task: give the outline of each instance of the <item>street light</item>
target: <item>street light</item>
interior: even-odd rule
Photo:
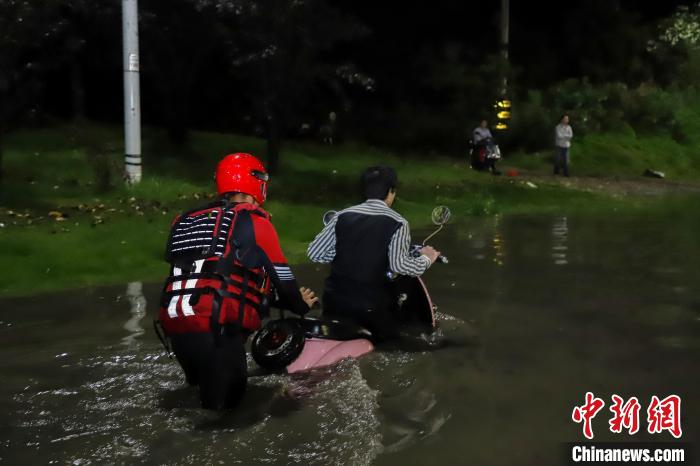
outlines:
[[[495,129],[500,131],[508,129],[508,123],[511,118],[511,101],[505,98],[501,98],[494,103],[494,108],[496,112],[497,122]]]

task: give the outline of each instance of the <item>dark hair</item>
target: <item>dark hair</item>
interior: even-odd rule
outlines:
[[[393,168],[386,166],[377,166],[367,168],[363,173],[361,179],[363,192],[365,199],[376,199],[385,200],[390,190],[394,190],[397,185],[397,175]]]

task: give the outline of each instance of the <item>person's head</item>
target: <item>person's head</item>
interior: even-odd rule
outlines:
[[[253,155],[245,153],[234,153],[224,157],[218,164],[215,177],[218,195],[230,198],[235,201],[250,202],[260,205],[264,204],[267,192],[267,184],[269,177],[263,164]]]
[[[484,119],[485,120],[481,120],[480,125],[480,127],[484,129],[488,128],[488,121]]]
[[[390,207],[394,201],[396,195],[397,177],[395,170],[387,166],[376,166],[367,168],[363,173],[361,178],[362,184],[363,194],[366,200],[373,199],[378,199],[387,203]]]
[[[568,124],[569,124],[569,115],[567,114],[563,114],[565,115],[562,115],[560,122],[565,125]]]

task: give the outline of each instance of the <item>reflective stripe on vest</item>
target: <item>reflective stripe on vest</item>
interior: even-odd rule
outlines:
[[[191,294],[186,295],[176,295],[172,297],[168,307],[168,314],[170,318],[178,318],[177,306],[180,302],[183,316],[187,316],[196,315],[190,303]],[[190,279],[185,282],[185,289],[196,289],[197,279]],[[204,263],[204,259],[201,259],[194,262],[195,266],[194,273],[200,273]],[[182,289],[181,287],[184,280],[172,282],[172,291],[178,291]],[[173,276],[178,276],[182,275],[182,269],[178,267],[174,267],[173,272]]]

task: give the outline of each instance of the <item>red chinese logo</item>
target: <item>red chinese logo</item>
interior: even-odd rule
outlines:
[[[616,433],[621,433],[623,428],[627,429],[629,434],[633,435],[639,431],[639,417],[640,405],[637,398],[633,397],[623,404],[623,399],[619,396],[615,394],[612,396],[613,404],[609,409],[613,413],[613,417],[609,422],[611,432]]]
[[[597,398],[590,392],[586,392],[586,402],[584,405],[575,407],[572,413],[572,417],[573,421],[579,423],[583,422],[583,432],[585,437],[589,439],[593,439],[592,420],[605,404],[602,399]]]
[[[648,432],[652,434],[661,432],[665,430],[669,431],[675,438],[680,438],[682,434],[680,418],[680,412],[681,400],[679,396],[675,395],[671,395],[661,400],[656,396],[652,396],[650,404],[647,411],[648,417]]]
[[[668,431],[673,437],[678,438],[682,437],[681,421],[681,398],[676,395],[669,395],[661,401],[657,396],[653,396],[647,409],[647,431],[652,434]],[[612,394],[612,403],[609,409],[613,416],[608,422],[610,431],[614,433],[622,433],[624,428],[630,436],[636,434],[640,429],[639,415],[641,407],[637,397],[631,397],[626,401],[618,395]],[[588,439],[594,439],[592,420],[604,406],[605,402],[590,392],[586,392],[585,403],[580,406],[575,406],[572,413],[572,420],[577,423],[582,423],[583,435]]]

